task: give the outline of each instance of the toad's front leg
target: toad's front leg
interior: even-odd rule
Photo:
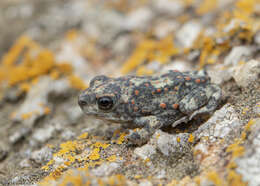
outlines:
[[[130,130],[130,134],[127,137],[128,141],[132,144],[136,145],[140,145],[139,146],[146,143],[155,132],[155,131],[163,126],[163,122],[161,118],[154,116],[149,116],[145,117],[136,118],[134,121],[134,122],[139,128],[132,130]]]

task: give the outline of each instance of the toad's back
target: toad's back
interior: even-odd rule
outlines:
[[[206,86],[209,82],[209,78],[207,76],[199,75],[198,72],[189,72],[183,73],[176,71],[171,71],[167,73],[160,76],[150,76],[142,77],[130,76],[124,77],[124,80],[119,78],[115,81],[121,82],[121,96],[125,96],[126,100],[123,105],[119,106],[121,111],[124,110],[125,114],[126,113],[132,117],[136,117],[152,115],[168,115],[176,116],[180,113],[178,111],[179,101],[192,90],[197,88]]]

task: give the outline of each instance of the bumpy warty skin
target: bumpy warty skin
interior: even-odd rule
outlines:
[[[199,114],[207,114],[213,112],[217,107],[221,98],[221,90],[217,85],[210,83],[210,79],[204,71],[183,72],[175,71],[169,71],[168,73],[157,76],[127,76],[116,78],[111,78],[104,76],[97,76],[90,81],[90,86],[79,95],[79,104],[85,114],[102,119],[119,123],[129,123],[129,125],[134,125],[139,128],[133,132],[132,130],[128,136],[130,142],[140,145],[148,141],[149,137],[159,128],[170,125],[175,126],[180,123],[189,121],[195,116]]]

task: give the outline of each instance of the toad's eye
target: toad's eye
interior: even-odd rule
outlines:
[[[110,110],[113,106],[113,101],[111,97],[105,96],[106,97],[102,97],[98,98],[97,102],[98,104],[98,108],[102,110],[106,110],[104,111]]]

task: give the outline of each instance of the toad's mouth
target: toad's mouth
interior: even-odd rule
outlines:
[[[83,113],[89,117],[89,118],[98,119],[106,122],[119,123],[124,124],[133,122],[133,119],[129,118],[125,118],[123,119],[119,116],[106,115],[105,113],[101,113],[89,112],[85,113],[85,112]]]

